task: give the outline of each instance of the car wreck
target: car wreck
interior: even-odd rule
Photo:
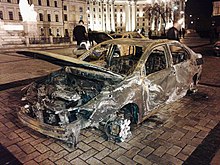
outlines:
[[[94,127],[100,129],[106,134],[107,138],[120,142],[124,140],[131,135],[131,124],[139,124],[153,113],[161,105],[167,104],[176,100],[182,97],[189,91],[196,91],[198,82],[201,76],[202,66],[202,55],[194,52],[186,46],[176,41],[162,40],[134,39],[116,39],[103,42],[90,49],[77,59],[64,57],[59,55],[44,53],[37,51],[28,52],[34,56],[38,55],[44,59],[65,66],[59,70],[37,81],[30,84],[23,89],[24,95],[22,99],[24,105],[18,113],[18,117],[24,124],[41,133],[64,141],[71,146],[75,146],[78,142],[80,130],[89,127]]]

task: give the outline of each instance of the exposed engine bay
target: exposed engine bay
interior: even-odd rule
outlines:
[[[63,70],[61,70],[51,74],[51,76],[49,76],[39,82],[31,84],[27,91],[25,97],[22,99],[27,101],[28,110],[27,114],[33,117],[43,121],[48,124],[58,126],[64,125],[70,123],[76,119],[76,111],[71,111],[68,109],[78,106],[80,106],[86,103],[100,92],[104,85],[103,81],[92,80],[88,79],[68,73]],[[88,115],[87,113],[82,115]]]

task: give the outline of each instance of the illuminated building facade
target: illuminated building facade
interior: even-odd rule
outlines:
[[[87,0],[87,11],[86,11],[88,18],[88,27],[92,29],[92,30],[111,31],[121,32],[126,31],[132,31],[143,28],[146,30],[150,29],[158,33],[162,33],[167,29],[172,26],[174,21],[178,21],[185,28],[185,4],[186,0]]]
[[[56,36],[60,36],[71,35],[73,27],[77,24],[80,19],[86,19],[86,4],[85,0],[28,0],[29,4],[34,4],[34,9],[37,13],[37,22],[38,34],[42,36],[47,36],[51,35]],[[10,24],[16,25],[23,24],[22,19],[19,8],[19,0],[0,0],[0,18],[2,23],[3,21],[5,25]]]
[[[183,27],[185,22],[184,18],[185,4],[186,0],[28,0],[29,4],[34,4],[34,9],[37,13],[37,24],[38,34],[41,36],[68,36],[66,35],[72,36],[72,30],[79,20],[84,20],[86,26],[92,30],[111,32],[110,31],[122,32],[127,31],[132,31],[143,28],[147,31],[150,29],[158,35],[163,33],[167,29],[172,26],[174,21],[179,21]],[[19,8],[19,0],[0,0],[0,20],[6,24],[23,24]]]

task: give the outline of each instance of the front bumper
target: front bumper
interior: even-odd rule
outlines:
[[[64,127],[54,126],[48,125],[50,124],[41,123],[41,122],[37,120],[32,118],[25,113],[24,112],[25,107],[22,107],[20,111],[18,113],[18,117],[23,124],[29,127],[34,130],[39,132],[45,135],[58,139],[62,140],[68,143],[72,143],[75,145],[77,142],[78,144],[78,137],[80,132],[81,126],[81,119],[79,119],[71,123]],[[74,142],[69,141],[73,136],[74,138]]]

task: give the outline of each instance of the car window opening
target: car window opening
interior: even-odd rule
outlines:
[[[166,60],[165,51],[160,49],[154,49],[148,58],[148,59],[145,65],[146,71],[146,75],[156,72],[160,71],[161,70],[166,69],[167,64]]]
[[[108,69],[115,73],[129,75],[135,68],[139,60],[143,53],[143,51],[142,47],[136,46],[127,45],[123,44],[118,44],[120,45],[115,45],[113,46],[112,57],[109,64]]]

